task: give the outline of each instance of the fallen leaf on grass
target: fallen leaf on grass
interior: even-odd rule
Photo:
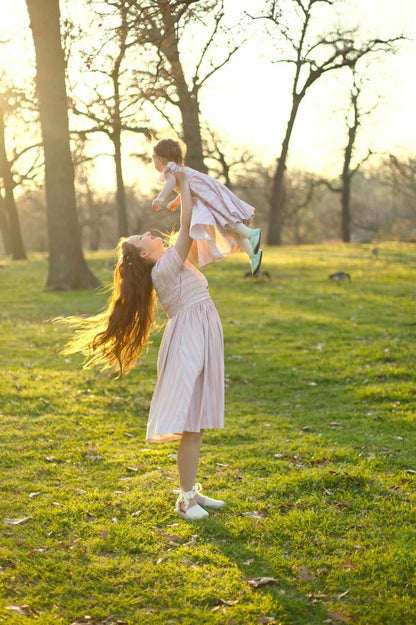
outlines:
[[[74,490],[74,494],[83,495],[87,493],[88,492],[83,489],[79,488],[75,489]]]
[[[261,624],[265,624],[272,623],[270,624],[276,623],[276,618],[272,616],[261,616],[257,618],[257,623]]]
[[[185,539],[181,536],[172,534],[161,534],[161,535],[168,543],[169,544],[175,546],[179,546],[180,542],[184,540]]]
[[[352,508],[353,506],[353,502],[346,500],[342,500],[340,501],[334,501],[333,504],[338,507],[343,507]]]
[[[310,426],[306,426],[302,427],[300,431],[303,432],[312,432],[313,430],[314,429]]]
[[[194,570],[198,570],[201,568],[189,559],[190,558],[185,557],[183,559],[182,557],[182,562],[187,566],[188,566]]]
[[[351,589],[349,589],[337,595],[337,599],[340,599],[346,596],[350,593]]]
[[[408,469],[404,471],[406,472],[404,473],[411,475],[416,475],[416,470]]]
[[[298,572],[297,573],[297,577],[303,582],[307,583],[315,580],[315,576],[308,570],[306,566],[302,566]]]
[[[314,602],[320,600],[326,599],[330,596],[326,594],[313,593],[309,593],[307,596],[308,599],[313,601]]]
[[[266,518],[268,515],[268,511],[265,509],[264,509],[257,511],[252,511],[244,512],[240,515],[243,516],[248,516],[254,518]]]
[[[42,553],[48,551],[48,547],[44,546],[40,546],[33,548],[31,551],[26,554],[28,558],[29,557],[32,557],[38,553]]]
[[[39,615],[39,612],[30,606],[26,604],[18,606],[16,605],[9,606],[5,606],[5,609],[20,615]]]
[[[36,492],[32,492],[29,494],[29,498],[34,498],[42,494],[42,492],[40,491]]]
[[[187,547],[191,546],[195,544],[198,538],[198,535],[192,535],[190,540],[186,543],[183,544],[183,546]]]
[[[137,518],[142,514],[142,510],[139,510],[137,511],[133,513],[132,512],[132,517]]]
[[[70,624],[73,625],[128,625],[126,621],[122,620],[112,617],[108,617],[103,620],[96,620],[89,616],[86,616]]]
[[[19,526],[24,524],[31,520],[32,520],[33,517],[29,516],[27,517],[19,518],[15,519],[7,518],[3,519],[3,523],[7,525],[15,526]]]
[[[143,469],[144,467],[144,465],[138,465],[136,466],[127,466],[125,467],[127,471],[134,472],[136,472]]]
[[[239,599],[231,600],[226,600],[221,598],[217,598],[216,597],[215,602],[217,605],[230,606],[237,605],[240,601]]]
[[[65,461],[62,459],[60,459],[53,456],[47,456],[49,457],[45,457],[46,462],[53,463],[62,463]]]
[[[279,580],[275,578],[269,577],[256,577],[254,578],[247,578],[246,580],[249,585],[254,588],[257,588],[264,585],[271,584],[275,584],[279,583]]]

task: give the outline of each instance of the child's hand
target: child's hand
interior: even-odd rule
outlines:
[[[169,202],[167,206],[168,210],[173,212],[177,210],[180,207],[181,201],[179,194],[173,201]]]
[[[161,210],[162,206],[162,202],[160,198],[157,198],[153,200],[152,204],[152,208],[157,211]]]

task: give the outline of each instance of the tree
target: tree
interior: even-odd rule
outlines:
[[[204,152],[212,165],[211,169],[216,177],[223,179],[223,183],[231,190],[233,190],[234,184],[231,178],[232,172],[242,168],[246,171],[248,164],[253,162],[254,158],[252,154],[247,150],[242,151],[224,143],[219,134],[212,129],[208,124],[203,128],[204,132],[204,138],[203,142]]]
[[[374,38],[360,43],[358,29],[336,29],[317,36],[313,35],[315,13],[320,8],[330,8],[337,4],[340,0],[289,0],[294,12],[293,16],[297,27],[288,27],[282,17],[280,6],[275,0],[269,0],[267,12],[255,19],[266,19],[272,26],[272,33],[276,30],[291,50],[292,54],[286,58],[279,59],[279,63],[288,63],[294,66],[291,92],[292,98],[290,112],[274,175],[272,195],[269,214],[268,243],[272,245],[279,245],[281,241],[285,198],[284,189],[284,181],[291,138],[300,105],[311,86],[328,73],[345,68],[354,68],[360,59],[370,54],[392,50],[395,42],[404,38],[401,36],[384,40]]]
[[[89,269],[83,256],[80,233],[76,210],[73,164],[71,158],[68,123],[64,56],[61,42],[59,0],[26,0],[35,48],[37,72],[36,78],[40,107],[40,119],[44,146],[46,199],[49,247],[49,272],[47,280],[47,287],[56,290],[64,290],[97,287],[99,282]]]
[[[127,132],[144,135],[150,140],[151,134],[148,121],[143,119],[141,124],[137,124],[137,118],[141,116],[141,107],[143,100],[135,89],[132,68],[135,61],[133,50],[139,43],[129,27],[128,18],[132,2],[128,0],[113,0],[100,7],[101,3],[88,3],[96,20],[99,19],[101,36],[92,43],[89,35],[85,41],[88,51],[82,50],[81,55],[84,68],[82,72],[84,93],[86,84],[89,88],[89,95],[82,98],[76,92],[76,84],[71,90],[70,110],[76,115],[88,120],[88,124],[79,129],[79,135],[84,138],[96,133],[104,133],[112,143],[116,183],[116,197],[118,232],[118,237],[127,236],[129,232],[125,187],[123,175],[122,154],[122,135]],[[67,33],[74,27],[69,21]],[[110,16],[111,24],[105,27]],[[84,81],[87,73],[90,80]],[[68,33],[66,40],[71,39]]]
[[[2,93],[0,96],[0,177],[3,181],[4,195],[3,203],[5,220],[3,230],[3,238],[9,237],[9,244],[5,243],[5,248],[10,250],[12,255],[12,260],[24,260],[27,258],[23,243],[19,218],[14,195],[15,184],[10,163],[7,156],[5,130],[5,122],[7,101],[6,94]]]
[[[155,56],[152,64],[146,62],[146,69],[138,71],[137,83],[140,87],[142,94],[171,126],[176,128],[168,111],[179,110],[182,129],[180,133],[187,147],[186,161],[189,166],[206,173],[207,169],[204,160],[200,115],[200,91],[210,77],[225,65],[241,46],[242,42],[230,44],[228,31],[223,25],[225,15],[223,0],[210,0],[203,3],[192,0],[185,2],[172,2],[172,0],[156,0],[145,3],[141,0],[134,0],[135,14],[133,25],[136,30],[138,40],[143,45],[152,46]],[[192,58],[185,62],[181,54],[180,41],[191,26],[197,25],[200,36],[194,45]],[[217,53],[208,60],[209,54],[214,48]],[[216,48],[218,42],[220,53]]]
[[[340,177],[340,185],[336,186],[331,182],[327,180],[323,182],[334,192],[340,194],[341,200],[341,237],[344,242],[350,242],[351,238],[351,190],[353,178],[363,165],[373,154],[372,150],[368,149],[367,153],[362,159],[357,161],[353,167],[352,164],[358,132],[362,124],[363,117],[368,116],[373,112],[375,105],[369,109],[364,111],[360,108],[360,97],[362,93],[362,79],[357,74],[355,65],[352,69],[352,85],[350,93],[350,100],[349,105],[345,119],[347,130],[347,141],[343,153],[344,154],[342,171]]]

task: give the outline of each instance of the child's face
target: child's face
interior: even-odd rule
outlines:
[[[154,165],[157,171],[162,172],[166,166],[167,162],[167,160],[159,156],[158,156],[154,151],[152,156]]]

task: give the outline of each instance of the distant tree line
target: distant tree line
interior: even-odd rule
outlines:
[[[238,25],[230,21],[225,0],[84,0],[82,16],[75,13],[74,3],[56,0],[26,0],[35,50],[27,50],[28,65],[37,66],[33,83],[27,78],[21,84],[4,70],[0,77],[0,225],[4,252],[16,259],[25,258],[25,250],[49,250],[48,289],[69,289],[96,286],[98,282],[85,263],[83,250],[114,246],[118,237],[154,226],[155,219],[148,206],[154,190],[139,177],[134,189],[125,184],[126,163],[136,162],[138,172],[146,172],[151,142],[166,127],[187,145],[187,165],[216,176],[257,208],[256,218],[265,231],[269,245],[311,243],[333,239],[369,241],[382,238],[416,239],[416,161],[410,155],[374,155],[370,145],[364,154],[356,149],[360,129],[375,108],[362,105],[362,95],[372,71],[372,61],[395,52],[404,38],[400,33],[385,39],[363,37],[357,27],[339,27],[337,17],[338,0],[289,0],[285,3],[265,0],[259,14],[250,14],[242,7]],[[249,148],[243,152],[227,145],[201,116],[201,94],[206,83],[236,55],[258,23],[264,25],[264,35],[278,45],[275,61],[292,69],[291,108],[274,165],[261,164]],[[297,118],[306,103],[309,91],[323,76],[342,73],[351,83],[345,118],[345,143],[339,163],[339,176],[331,179],[290,168],[290,144]],[[103,157],[113,163],[114,193],[94,188],[94,171]],[[157,222],[160,229],[167,231],[175,225],[175,215],[167,214]],[[316,28],[323,16],[330,27],[321,32]]]

